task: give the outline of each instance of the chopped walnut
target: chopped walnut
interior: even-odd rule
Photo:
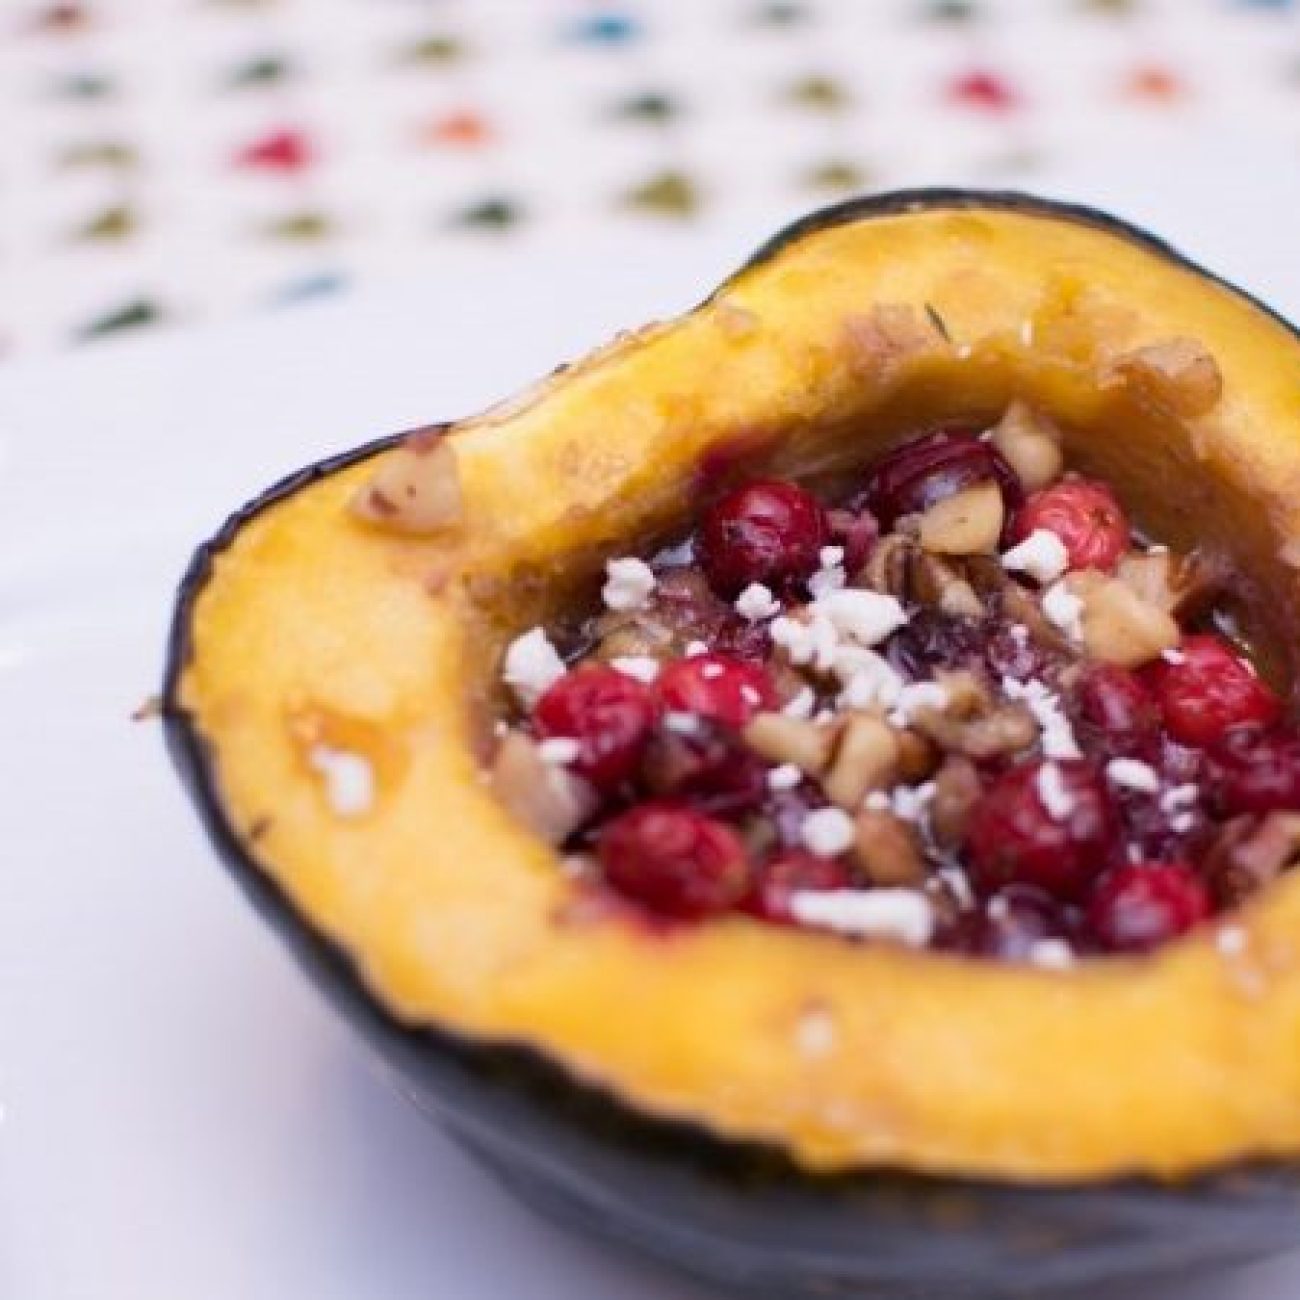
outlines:
[[[1214,357],[1195,339],[1173,338],[1144,346],[1118,355],[1105,368],[1102,381],[1116,381],[1149,397],[1181,417],[1194,418],[1205,415],[1219,403],[1223,390],[1222,374]]]
[[[495,794],[517,818],[548,843],[560,844],[595,811],[598,801],[592,787],[561,765],[544,760],[535,741],[520,732],[511,732],[502,739],[491,768],[491,782]]]
[[[945,613],[958,616],[980,617],[985,611],[984,606],[972,585],[951,562],[922,550],[914,556],[907,584],[908,594],[920,604],[939,608]]]
[[[1092,571],[1084,571],[1065,578],[1067,589],[1083,603],[1080,613],[1085,648],[1093,658],[1131,668],[1153,661],[1165,650],[1175,648],[1182,637],[1179,624],[1168,612],[1144,600],[1126,582]]]
[[[939,760],[939,753],[929,739],[908,728],[897,733],[899,746],[898,773],[900,780],[909,784],[915,784],[928,778],[933,772]]]
[[[1003,527],[1005,512],[1000,488],[994,480],[986,480],[961,490],[931,506],[922,516],[919,525],[919,539],[926,552],[958,556],[990,553],[995,550]]]
[[[824,771],[830,760],[836,737],[834,728],[779,713],[761,712],[750,721],[743,733],[746,744],[761,756],[777,763],[791,763],[809,775],[817,775]]]
[[[1060,476],[1064,463],[1060,432],[1049,418],[1017,398],[1008,407],[1002,418],[992,432],[991,442],[1013,468],[1027,491],[1035,491],[1047,486]]]
[[[1237,817],[1223,826],[1205,858],[1204,869],[1220,905],[1226,908],[1237,905],[1277,879],[1282,873],[1300,863],[1300,813],[1274,812],[1259,818],[1252,816]]]
[[[1018,752],[1032,746],[1038,738],[1039,728],[1028,706],[1019,701],[995,701],[981,681],[970,672],[936,673],[936,680],[944,687],[948,702],[944,708],[921,708],[911,717],[914,728],[943,749],[980,760]]]
[[[862,570],[856,577],[855,583],[904,600],[908,593],[910,560],[917,550],[916,543],[910,538],[898,532],[891,532],[879,538]]]
[[[1222,579],[1215,566],[1195,551],[1185,556],[1168,551],[1130,552],[1120,559],[1116,576],[1146,602],[1182,619],[1192,618],[1209,604],[1222,589]]]
[[[969,817],[981,795],[981,782],[975,764],[966,757],[950,756],[943,763],[934,777],[934,794],[930,806],[930,827],[936,841],[941,847],[953,849],[963,841]]]
[[[915,828],[889,811],[869,809],[859,813],[855,819],[853,853],[860,867],[873,885],[884,887],[898,887],[918,884],[926,878],[927,871]]]
[[[824,787],[830,800],[844,809],[853,810],[859,807],[868,792],[885,787],[891,783],[897,772],[900,750],[898,734],[880,718],[868,715],[854,715],[847,719],[841,731],[832,762],[824,778]]]
[[[369,480],[353,497],[350,508],[355,515],[373,524],[399,532],[415,535],[427,535],[458,527],[463,521],[464,505],[456,456],[452,446],[435,428],[410,436],[399,446],[380,457]]]

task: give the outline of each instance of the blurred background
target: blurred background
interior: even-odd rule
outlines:
[[[1124,173],[1157,190],[1163,176],[1236,160],[1242,175],[1224,173],[1225,203],[1300,163],[1300,9],[1285,0],[6,0],[0,7],[0,359],[49,352],[126,331],[227,320],[369,285],[435,279],[449,261],[619,237],[628,250],[724,229],[758,233],[803,209],[857,191],[932,181],[1082,191],[1106,199]]]

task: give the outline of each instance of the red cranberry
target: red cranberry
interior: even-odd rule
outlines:
[[[1107,663],[1093,663],[1085,672],[1077,687],[1076,704],[1081,734],[1093,749],[1108,757],[1149,755],[1156,740],[1161,721],[1154,697],[1141,677],[1125,668]]]
[[[1078,898],[1105,864],[1114,839],[1115,818],[1105,786],[1093,765],[1081,759],[1055,762],[1069,810],[1058,820],[1050,814],[1039,793],[1039,778],[1045,762],[1033,761],[1008,770],[996,778],[972,813],[967,832],[971,876],[980,892],[987,895],[1009,884],[1032,885],[1060,899]]]
[[[820,551],[830,540],[828,515],[816,498],[792,482],[762,481],[733,490],[712,506],[702,519],[696,549],[697,557],[715,591],[731,599],[752,583],[761,583],[784,595],[793,593],[820,567]]]
[[[1007,961],[1023,961],[1029,958],[1035,945],[1045,940],[1069,938],[1069,926],[1058,902],[1042,890],[1023,885],[1013,885],[999,891],[988,899],[976,923],[972,939],[972,950],[981,955]]]
[[[761,808],[767,795],[766,764],[732,732],[702,719],[688,733],[661,727],[652,735],[641,764],[644,787],[657,797],[671,797],[717,817],[732,818]]]
[[[1251,728],[1229,733],[1207,756],[1206,773],[1216,806],[1226,815],[1300,809],[1300,735],[1290,729],[1262,734]]]
[[[598,841],[598,856],[608,881],[618,890],[659,913],[688,920],[726,911],[739,903],[748,891],[749,874],[743,845],[737,833],[721,822],[682,805],[664,801],[640,804],[606,824]]]
[[[1129,546],[1129,525],[1123,510],[1110,488],[1103,483],[1073,477],[1031,494],[1015,516],[1011,531],[1013,540],[1021,541],[1037,530],[1053,531],[1065,546],[1071,569],[1087,568],[1111,571]]]
[[[774,708],[778,702],[775,686],[766,670],[758,665],[714,653],[707,653],[674,661],[663,670],[657,683],[659,697],[664,707],[670,710],[700,715],[737,729],[742,727],[760,710]]]
[[[838,509],[830,511],[829,516],[832,543],[841,547],[844,552],[843,566],[849,575],[855,575],[870,557],[880,533],[879,523],[867,510]]]
[[[1116,952],[1139,952],[1148,950],[1184,934],[1212,914],[1212,902],[1206,886],[1189,865],[1179,862],[1152,862],[1127,865],[1111,871],[1098,882],[1087,908],[1087,922],[1094,938],[1104,949]]]
[[[1019,481],[1010,466],[990,444],[984,443],[974,433],[945,430],[909,442],[884,456],[870,469],[865,488],[865,501],[882,526],[889,529],[901,515],[919,512],[968,487],[992,479],[998,482],[1009,511],[1015,508],[1023,496]]]
[[[1186,637],[1181,645],[1178,662],[1159,661],[1145,669],[1146,679],[1154,694],[1167,730],[1177,741],[1205,749],[1233,728],[1244,726],[1269,727],[1279,719],[1282,704],[1274,692],[1255,674],[1251,666],[1218,636],[1205,634]]]
[[[558,679],[538,700],[533,714],[537,733],[541,738],[566,737],[576,741],[580,750],[571,768],[607,793],[633,776],[659,710],[652,690],[640,681],[605,665],[587,664]]]
[[[829,890],[851,888],[854,883],[852,873],[841,861],[812,854],[804,850],[795,849],[785,852],[759,869],[754,886],[745,904],[745,910],[766,920],[781,923],[791,923],[790,899],[795,892],[810,890]]]

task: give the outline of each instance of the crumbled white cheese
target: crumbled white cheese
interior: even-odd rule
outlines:
[[[724,675],[726,670],[722,663],[712,662],[704,665],[700,670],[700,676],[703,680],[710,681],[716,680],[720,678]]]
[[[323,777],[327,801],[332,811],[340,817],[351,818],[364,815],[373,807],[375,795],[375,780],[373,768],[369,760],[360,755],[318,743],[309,750],[308,759],[311,767]]]
[[[812,615],[806,621],[784,616],[777,617],[770,626],[772,642],[784,650],[791,663],[800,666],[810,666],[822,672],[828,671],[832,666],[838,645],[837,632],[830,620],[819,613],[814,605]]]
[[[1158,772],[1150,765],[1140,760],[1121,757],[1110,760],[1106,766],[1106,775],[1113,784],[1145,793],[1156,793],[1160,784]]]
[[[873,811],[885,811],[891,809],[891,800],[889,794],[882,790],[873,790],[868,793],[864,801],[864,807]]]
[[[825,617],[838,634],[867,646],[879,644],[908,621],[908,615],[899,601],[893,596],[869,590],[856,588],[829,591],[815,601],[813,607],[817,614]]]
[[[1008,630],[1011,637],[1018,645],[1023,646],[1029,642],[1030,638],[1030,631],[1028,627],[1021,623],[1012,623]]]
[[[619,656],[611,659],[611,666],[622,673],[646,684],[652,684],[657,678],[661,668],[659,661],[650,656]]]
[[[787,791],[795,788],[802,779],[802,771],[793,764],[787,763],[779,765],[768,770],[766,779],[769,789],[776,791]]]
[[[507,649],[504,662],[503,677],[524,705],[531,706],[542,693],[567,672],[564,663],[542,627],[535,627],[514,640]]]
[[[934,912],[930,900],[917,891],[897,887],[866,890],[795,891],[790,898],[790,912],[797,921],[848,935],[894,940],[911,947],[924,947],[930,940],[934,927]]]
[[[1186,653],[1175,647],[1169,647],[1161,652],[1160,657],[1164,662],[1177,666],[1186,662]]]
[[[602,589],[602,596],[605,604],[611,610],[623,612],[639,609],[645,606],[656,585],[655,575],[648,564],[634,556],[609,560],[606,564],[606,581]]]
[[[904,685],[897,693],[893,709],[887,720],[896,727],[907,727],[917,714],[929,710],[942,711],[948,707],[950,700],[948,690],[938,683],[921,681]]]
[[[874,651],[861,647],[842,647],[836,654],[832,670],[844,685],[837,702],[843,708],[850,709],[893,708],[905,686],[904,679],[883,657]]]
[[[822,569],[832,569],[842,566],[845,556],[845,548],[837,545],[829,545],[821,548],[819,552],[819,564]]]
[[[685,656],[689,658],[697,657],[701,655],[709,653],[709,647],[706,642],[699,640],[693,640],[687,643],[685,650]]]
[[[1056,581],[1069,567],[1069,553],[1057,533],[1047,529],[1036,529],[1025,539],[1005,552],[1002,557],[1002,564],[1005,569],[1026,573],[1040,584],[1045,585]]]
[[[800,1053],[807,1057],[819,1057],[827,1054],[835,1047],[837,1036],[834,1019],[824,1007],[809,1007],[800,1015],[795,1028],[795,1042]]]
[[[762,702],[762,696],[758,690],[752,685],[746,683],[741,685],[739,693],[743,702],[753,708],[757,708]]]
[[[802,720],[808,719],[812,714],[816,701],[815,693],[810,686],[804,686],[782,707],[781,712],[786,716]]]
[[[1034,680],[1022,682],[1005,675],[1001,681],[1002,692],[1008,699],[1023,701],[1033,715],[1040,728],[1043,753],[1049,759],[1072,759],[1081,757],[1082,752],[1058,697],[1044,683]]]
[[[926,816],[936,790],[935,783],[931,781],[915,786],[899,785],[891,792],[890,803],[893,814],[902,820],[912,823],[920,823]]]
[[[748,621],[757,622],[780,614],[782,606],[768,587],[763,584],[755,582],[748,585],[735,600],[734,607],[739,614]]]
[[[692,735],[699,732],[701,725],[698,715],[682,711],[669,711],[664,714],[663,724],[667,730],[682,735]]]
[[[1169,788],[1161,794],[1159,803],[1161,811],[1168,817],[1170,828],[1177,833],[1185,833],[1192,830],[1196,824],[1196,817],[1193,810],[1199,798],[1198,788],[1193,784],[1187,783]]]
[[[1036,792],[1043,807],[1053,821],[1061,822],[1070,817],[1075,808],[1075,800],[1064,782],[1059,765],[1049,760],[1041,765],[1035,776],[1035,786]]]
[[[570,764],[579,757],[580,747],[578,740],[568,737],[550,737],[540,741],[537,746],[539,757],[545,762],[558,765]]]
[[[834,857],[846,851],[854,843],[854,824],[852,818],[844,811],[834,806],[809,811],[800,828],[800,837],[805,847],[814,854],[826,857]]]
[[[1169,553],[1169,548],[1167,544],[1153,543],[1146,548],[1146,554],[1159,556],[1164,555]]]
[[[1048,938],[1035,941],[1030,947],[1027,955],[1030,963],[1043,969],[1060,970],[1070,969],[1075,964],[1075,955],[1071,946],[1067,941],[1057,938]]]
[[[831,592],[844,588],[847,583],[847,573],[841,566],[819,569],[808,579],[807,586],[808,590],[814,599],[819,599]]]
[[[1084,602],[1061,582],[1057,582],[1044,593],[1041,602],[1042,611],[1049,621],[1073,640],[1080,641],[1083,637],[1082,614]]]

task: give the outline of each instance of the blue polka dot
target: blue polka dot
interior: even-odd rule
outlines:
[[[623,44],[637,39],[641,34],[640,26],[631,16],[616,12],[606,12],[593,15],[575,24],[571,30],[572,39],[582,42],[600,45],[614,45]]]

